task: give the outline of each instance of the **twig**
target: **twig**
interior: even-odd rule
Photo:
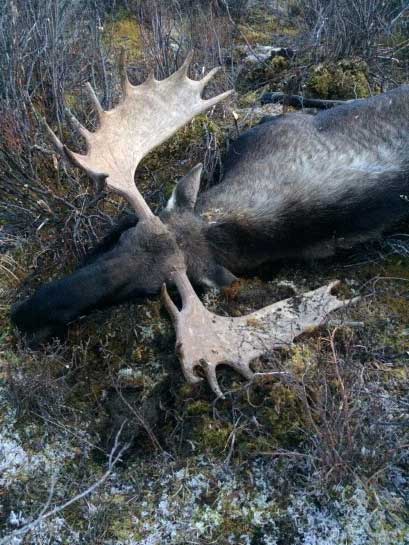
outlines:
[[[329,100],[315,99],[308,98],[298,95],[290,95],[280,92],[265,93],[261,98],[261,104],[277,103],[281,104],[285,102],[288,105],[297,108],[308,108],[327,109],[347,103],[352,101]]]
[[[329,320],[327,323],[328,326],[333,326],[340,327],[345,326],[343,327],[361,328],[365,327],[365,322],[359,321],[354,321],[342,320],[332,319],[334,320]]]
[[[138,422],[144,429],[148,435],[152,442],[155,447],[163,453],[165,452],[159,441],[153,432],[150,426],[139,412],[127,401],[119,387],[115,385],[115,388],[122,401],[132,413],[135,417]]]
[[[337,379],[339,385],[341,389],[341,395],[343,400],[341,409],[345,417],[345,425],[347,432],[347,438],[349,446],[352,447],[352,435],[350,427],[349,418],[349,400],[346,391],[344,382],[339,369],[338,357],[335,345],[335,337],[340,327],[335,327],[330,337],[330,345],[333,357],[334,366]]]
[[[49,511],[47,510],[52,500],[55,484],[55,479],[53,478],[47,501],[39,515],[35,520],[27,524],[8,535],[3,537],[0,541],[0,545],[5,545],[13,543],[15,537],[25,534],[33,530],[41,524],[45,520],[61,512],[74,503],[91,494],[108,479],[117,463],[121,458],[123,454],[129,447],[129,443],[127,443],[119,450],[118,454],[115,455],[119,445],[119,439],[126,421],[124,420],[115,438],[115,442],[109,456],[107,471],[94,483],[88,488],[61,505],[57,506]]]

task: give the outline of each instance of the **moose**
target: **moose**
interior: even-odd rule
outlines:
[[[194,367],[202,366],[214,391],[221,396],[215,374],[216,364],[226,362],[247,377],[251,377],[250,360],[270,347],[289,342],[312,324],[321,324],[328,312],[343,305],[332,293],[333,284],[306,294],[298,306],[287,300],[253,313],[255,319],[219,317],[207,312],[191,285],[220,288],[230,286],[240,275],[274,260],[331,256],[338,250],[380,235],[385,229],[408,213],[408,204],[402,196],[408,191],[409,167],[409,86],[402,86],[378,96],[349,102],[313,116],[305,113],[288,113],[274,117],[244,132],[231,146],[224,164],[224,173],[220,182],[203,192],[199,192],[202,166],[198,165],[178,182],[166,206],[159,216],[154,216],[136,187],[134,180],[135,169],[142,158],[197,115],[228,97],[232,90],[205,100],[200,95],[216,72],[216,67],[198,82],[189,78],[190,54],[179,70],[160,82],[152,76],[136,87],[128,81],[124,56],[121,60],[122,101],[112,110],[104,112],[93,89],[88,85],[89,94],[99,118],[99,128],[92,133],[72,117],[72,123],[87,142],[87,154],[75,153],[62,144],[45,122],[45,128],[61,156],[84,171],[96,182],[125,197],[134,209],[137,218],[121,228],[102,245],[103,250],[69,276],[46,284],[27,300],[16,304],[12,310],[12,320],[22,332],[43,338],[56,333],[68,323],[95,309],[162,292],[162,298],[175,324],[178,352],[186,378],[192,382],[199,380]],[[175,306],[166,289],[165,284],[176,286],[182,297],[182,311]],[[262,326],[257,333],[250,328],[258,321]],[[240,353],[243,338],[247,344]]]

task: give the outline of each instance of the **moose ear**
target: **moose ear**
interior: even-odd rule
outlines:
[[[207,287],[216,288],[222,289],[230,287],[238,278],[227,269],[224,266],[217,265],[211,270],[209,275],[202,279],[201,284]]]
[[[195,206],[198,193],[200,186],[200,181],[203,165],[200,163],[194,167],[182,178],[178,182],[167,204],[166,209],[170,211],[177,208],[193,210]]]

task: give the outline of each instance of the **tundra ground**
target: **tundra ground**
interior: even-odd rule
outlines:
[[[234,290],[202,294],[206,306],[219,314],[241,315],[272,302],[313,289],[338,277],[344,297],[360,296],[360,301],[334,314],[326,326],[300,338],[291,349],[269,353],[253,367],[260,373],[250,385],[226,368],[218,371],[226,400],[215,400],[205,383],[192,386],[185,384],[175,353],[172,326],[158,299],[132,302],[90,315],[71,325],[66,338],[32,351],[9,323],[10,304],[47,280],[66,274],[103,235],[124,207],[118,199],[95,203],[88,181],[59,165],[34,118],[22,131],[23,114],[14,108],[11,94],[2,104],[0,167],[1,226],[0,237],[0,543],[27,544],[183,545],[188,544],[309,545],[405,545],[409,544],[409,225],[400,225],[383,239],[322,261],[279,264],[259,271],[256,277],[244,278]],[[143,3],[124,2],[124,7],[108,14],[84,47],[104,61],[105,81],[99,67],[94,75],[98,84],[106,83],[105,101],[115,101],[118,86],[113,67],[117,49],[124,44],[131,59],[130,75],[140,82],[151,65],[163,76],[171,67],[173,44],[195,45],[201,51],[194,69],[209,68],[221,56],[227,61],[219,85],[234,83],[238,93],[229,105],[196,119],[145,160],[138,171],[138,183],[152,206],[162,207],[174,186],[174,179],[204,157],[207,183],[217,177],[227,140],[265,116],[282,113],[282,105],[262,106],[260,100],[265,91],[285,90],[318,98],[347,99],[372,94],[407,80],[406,26],[394,27],[392,33],[380,34],[376,51],[356,39],[354,52],[341,59],[329,38],[313,48],[309,40],[311,2],[294,2],[285,9],[277,2],[253,2],[240,11],[217,3],[207,12],[200,2],[193,2],[195,19],[172,4],[172,10],[152,11]],[[87,71],[92,61],[83,58],[71,38],[68,83],[58,98],[92,123],[74,68]],[[47,112],[53,91],[48,77],[54,67],[44,64],[32,72],[40,91],[31,99],[37,112]],[[53,15],[73,38],[73,16],[79,16],[76,33],[84,41],[89,4],[83,1],[81,17],[58,3],[60,12]],[[294,58],[276,57],[249,63],[242,58],[257,46],[289,46],[299,51]],[[169,47],[158,48],[157,33],[169,29]],[[24,9],[17,3],[14,25],[25,28]],[[58,107],[52,114],[57,128],[62,114]],[[17,532],[34,521],[28,532]]]

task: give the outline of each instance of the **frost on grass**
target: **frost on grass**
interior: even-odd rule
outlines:
[[[56,516],[51,520],[47,520],[41,523],[31,531],[29,541],[30,545],[56,545],[68,543],[70,539],[72,544],[80,543],[80,534],[72,529],[64,518],[60,516]],[[12,511],[8,521],[10,526],[18,528],[29,522],[20,512],[16,513]],[[10,545],[22,545],[27,543],[27,538],[17,536],[10,539]]]
[[[349,489],[339,487],[337,491],[338,496],[330,506],[320,508],[309,498],[303,497],[302,495],[295,497],[288,507],[289,516],[297,526],[300,536],[300,542],[304,545],[327,545],[331,544],[338,545],[403,545],[409,543],[409,528],[402,522],[398,522],[396,516],[390,511],[391,505],[385,509],[386,505],[371,509],[369,495],[359,483],[357,486]],[[392,497],[390,501],[394,503],[397,499]]]
[[[59,465],[73,458],[75,454],[75,447],[68,441],[62,442],[59,440],[55,442],[42,443],[40,448],[36,449],[28,445],[24,445],[16,426],[16,416],[15,411],[7,404],[7,398],[3,389],[0,389],[0,412],[4,416],[0,428],[0,487],[7,488],[13,485],[16,481],[20,482],[33,477],[38,471],[50,475],[55,472]],[[29,425],[24,430],[24,434],[26,438],[32,436],[36,433],[34,425]]]
[[[188,542],[200,544],[217,543],[255,545],[277,545],[281,543],[307,545],[406,545],[409,541],[409,528],[396,514],[402,507],[398,497],[391,496],[382,504],[374,505],[370,496],[360,483],[347,487],[333,487],[333,499],[329,502],[315,492],[298,491],[285,497],[282,493],[283,485],[279,470],[275,462],[258,459],[239,469],[197,458],[184,468],[176,470],[172,462],[165,468],[162,461],[161,475],[133,475],[142,481],[135,489],[134,498],[139,498],[131,504],[125,519],[117,521],[118,538],[108,541],[109,545],[184,545]],[[124,536],[124,527],[129,537]]]
[[[21,471],[26,471],[29,467],[29,458],[27,454],[18,442],[12,436],[8,435],[6,430],[2,430],[0,433],[0,486],[5,487],[9,486],[11,483]]]
[[[400,468],[390,468],[385,481],[390,483],[390,488],[373,490],[358,480],[353,484],[324,490],[319,479],[315,483],[310,470],[302,476],[303,463],[296,459],[255,458],[229,464],[200,455],[175,460],[168,454],[157,454],[147,459],[136,458],[118,466],[103,485],[76,506],[74,511],[65,511],[41,523],[26,537],[17,537],[9,542],[13,545],[32,545],[98,543],[106,545],[176,545],[217,543],[231,545],[397,545],[409,545],[409,526],[405,520],[404,494],[409,491],[409,478]],[[9,498],[2,531],[9,534],[34,518],[44,505],[51,478],[57,474],[55,494],[50,507],[61,504],[97,480],[100,468],[93,466],[86,447],[82,445],[87,475],[76,473],[81,465],[76,463],[74,458],[78,444],[73,436],[43,439],[40,444],[26,439],[34,433],[31,424],[29,429],[17,425],[16,415],[3,399],[2,407],[4,416],[0,429],[0,482]],[[26,491],[34,488],[42,491],[28,498]]]
[[[58,483],[59,478],[65,482],[67,469],[66,464],[72,461],[76,453],[76,446],[70,438],[55,437],[47,441],[37,437],[38,431],[33,424],[25,427],[18,424],[16,413],[9,403],[5,388],[0,388],[0,528],[0,538],[4,535],[11,535],[13,531],[32,521],[45,504],[50,484],[54,480]],[[39,524],[30,534],[29,540],[23,536],[12,537],[7,543],[11,545],[21,545],[29,543],[33,545],[44,545],[72,543],[79,543],[79,533],[71,528],[63,516],[57,516]],[[57,488],[57,502],[61,497],[61,491]],[[1,501],[5,499],[7,510]],[[40,497],[35,497],[37,491]]]

